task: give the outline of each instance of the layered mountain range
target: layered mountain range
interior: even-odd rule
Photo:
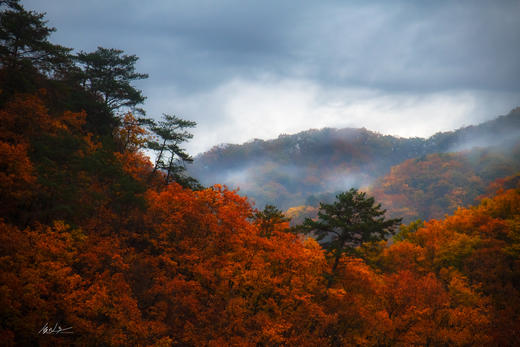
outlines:
[[[272,204],[282,209],[303,205],[316,206],[319,201],[330,200],[336,193],[353,187],[368,190],[381,199],[391,213],[404,212],[404,218],[431,218],[454,209],[459,203],[463,205],[470,203],[484,192],[486,186],[495,179],[513,174],[520,169],[520,108],[516,108],[508,114],[478,125],[464,127],[454,131],[440,132],[428,138],[405,138],[381,134],[362,128],[326,128],[318,130],[313,129],[292,135],[281,135],[276,139],[264,141],[256,139],[240,145],[232,144],[219,145],[196,157],[188,172],[205,185],[221,183],[240,189],[240,193],[248,196],[260,209],[266,204]],[[415,202],[422,196],[432,198],[451,194],[457,196],[443,202],[444,208],[431,210],[424,208],[419,211],[403,211],[397,201]],[[424,204],[429,205],[431,200],[424,200]],[[462,193],[467,189],[471,190],[470,194]],[[416,197],[404,198],[403,194]],[[468,179],[473,183],[470,189]]]

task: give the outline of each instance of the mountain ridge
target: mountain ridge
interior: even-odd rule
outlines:
[[[460,128],[453,131],[439,132],[428,138],[413,137],[407,138],[382,134],[362,128],[333,128],[311,129],[292,135],[281,134],[276,139],[266,140],[254,139],[243,144],[230,144],[215,146],[209,151],[195,157],[194,163],[188,169],[189,173],[206,185],[224,183],[234,188],[238,187],[259,206],[268,203],[284,208],[302,204],[309,195],[368,186],[376,179],[388,173],[391,167],[412,158],[418,158],[435,153],[457,152],[475,147],[509,147],[520,138],[520,108],[517,107],[507,114],[485,122]]]
[[[489,120],[473,125],[465,125],[453,130],[447,131],[439,131],[428,137],[413,136],[409,137],[390,134],[384,134],[377,131],[371,130],[364,127],[349,127],[337,128],[333,127],[313,128],[305,130],[292,134],[283,133],[278,135],[276,138],[265,139],[253,138],[242,143],[222,143],[215,145],[210,149],[195,155],[195,159],[203,157],[210,152],[226,150],[231,147],[238,147],[247,146],[252,144],[265,143],[270,143],[278,141],[282,139],[291,138],[302,136],[310,135],[322,132],[333,131],[362,131],[383,137],[389,137],[401,140],[413,140],[415,139],[428,141],[437,138],[446,136],[457,132],[461,132],[463,133],[481,127],[485,127],[491,124],[499,123],[507,119],[508,117],[520,114],[520,106],[513,109],[506,115],[501,115]],[[520,126],[520,116],[516,120],[517,126]]]

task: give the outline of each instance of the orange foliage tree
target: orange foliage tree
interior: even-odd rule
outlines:
[[[160,261],[165,263],[164,270],[157,274],[147,276],[152,288],[143,294],[160,299],[148,308],[150,314],[163,316],[168,328],[169,337],[177,337],[179,343],[220,345],[225,344],[295,344],[312,345],[322,342],[322,330],[330,318],[313,298],[324,288],[322,274],[325,265],[323,253],[319,246],[312,240],[303,241],[295,235],[273,229],[269,238],[265,237],[261,229],[249,221],[252,211],[247,201],[233,192],[221,187],[193,192],[174,184],[162,193],[150,192],[148,197],[150,206],[147,218],[149,225],[150,253],[160,254]]]
[[[495,198],[484,199],[479,206],[467,209],[460,209],[453,215],[441,221],[432,220],[415,232],[407,234],[404,238],[384,251],[382,263],[384,268],[392,272],[403,269],[422,276],[434,274],[444,284],[444,288],[450,296],[450,307],[455,309],[459,317],[465,317],[469,319],[461,329],[460,342],[471,336],[479,337],[483,341],[491,341],[490,344],[503,345],[520,343],[518,332],[520,306],[519,295],[520,263],[518,217],[520,213],[520,191],[518,188],[500,192]],[[487,331],[492,340],[486,339],[480,334]]]

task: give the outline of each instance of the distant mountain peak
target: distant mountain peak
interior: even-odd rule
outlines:
[[[224,183],[231,187],[240,187],[242,193],[256,201],[258,205],[269,203],[285,208],[302,204],[309,195],[368,185],[377,178],[389,172],[390,168],[408,159],[424,157],[430,154],[461,151],[477,147],[483,148],[500,146],[511,147],[520,137],[520,108],[516,108],[507,115],[476,125],[467,126],[453,131],[439,132],[428,138],[413,137],[409,138],[382,134],[363,128],[334,128],[310,129],[290,135],[281,133],[277,138],[268,140],[254,139],[242,144],[226,144],[213,147],[210,151],[197,156],[193,164],[188,169],[192,175],[206,185]]]

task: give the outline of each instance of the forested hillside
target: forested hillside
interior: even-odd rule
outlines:
[[[377,179],[364,190],[378,199],[388,211],[389,216],[403,218],[405,224],[419,219],[424,220],[442,218],[447,214],[451,214],[459,207],[477,204],[481,198],[488,193],[490,184],[497,180],[514,174],[520,170],[520,142],[510,146],[479,148],[453,153],[438,153],[407,160],[391,168],[389,173]],[[293,224],[298,224],[306,217],[315,217],[320,202],[330,202],[334,200],[336,193],[327,192],[313,195],[307,198],[304,204],[290,207],[286,213],[292,218]]]
[[[450,132],[439,133],[427,139],[419,138],[401,138],[375,133],[365,129],[331,129],[311,130],[293,135],[282,135],[274,140],[256,140],[240,145],[221,145],[196,157],[193,164],[187,170],[204,184],[224,183],[232,187],[239,187],[242,193],[253,199],[260,208],[267,203],[276,205],[284,209],[305,203],[310,196],[328,193],[333,196],[349,187],[368,187],[378,178],[388,173],[391,167],[413,158],[421,158],[429,154],[462,151],[477,147],[497,147],[510,149],[520,141],[520,109],[513,109],[509,114],[476,126],[470,126]],[[493,179],[501,177],[499,172]]]
[[[433,154],[417,159],[411,159],[391,168],[390,173],[377,180],[368,191],[387,207],[390,215],[403,217],[406,222],[421,219],[441,218],[452,213],[460,206],[468,206],[478,203],[478,199],[486,194],[489,186],[492,182],[500,178],[512,175],[520,170],[520,142],[513,147],[508,148],[500,147],[493,147],[485,149],[475,149],[463,152],[439,154]]]
[[[147,76],[134,70],[137,57],[116,49],[99,48],[95,51],[76,53],[48,41],[50,31],[42,14],[27,11],[16,1],[0,2],[0,243],[0,346],[388,346],[432,345],[437,346],[493,346],[520,345],[520,187],[516,176],[494,182],[478,206],[460,209],[444,219],[400,225],[400,218],[388,219],[379,203],[364,192],[347,188],[333,203],[319,205],[319,218],[290,229],[287,218],[274,206],[254,210],[247,198],[218,184],[206,189],[182,170],[191,157],[181,148],[194,122],[166,115],[158,122],[139,109],[145,97],[132,83]],[[384,150],[384,141],[405,141],[364,133]],[[144,153],[155,152],[153,163]],[[360,152],[355,159],[365,164]]]

